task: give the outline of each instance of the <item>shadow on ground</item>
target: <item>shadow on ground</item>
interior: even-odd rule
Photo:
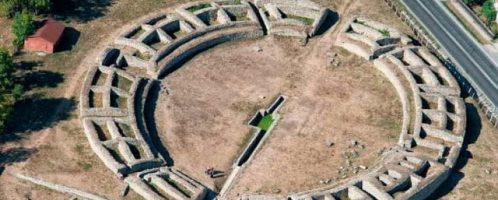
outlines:
[[[30,132],[37,131],[54,126],[56,124],[60,121],[66,120],[70,117],[70,113],[75,109],[75,102],[73,99],[59,98],[45,98],[36,96],[19,101],[15,104],[13,110],[12,115],[6,124],[4,133],[0,135],[0,143],[3,143],[21,139],[29,136]]]
[[[19,61],[15,63],[15,68],[19,70],[32,70],[42,65],[44,63],[40,61],[26,61],[22,60],[24,61]]]
[[[70,51],[72,50],[78,41],[80,37],[81,33],[77,30],[71,27],[66,27],[64,30],[64,31],[56,50],[57,52]]]
[[[41,88],[56,88],[60,83],[64,82],[64,74],[58,72],[54,72],[46,70],[40,69],[43,65],[43,61],[26,61],[22,60],[17,62],[16,63],[16,68],[18,71],[16,74],[16,82],[22,84],[26,92],[34,89]]]
[[[336,24],[339,19],[339,14],[331,10],[328,10],[327,12],[327,16],[324,22],[320,28],[318,30],[316,34],[318,35],[322,35],[323,34],[327,31],[333,26]]]
[[[146,129],[147,129],[153,145],[159,153],[165,160],[168,166],[174,166],[174,161],[164,145],[161,141],[161,139],[158,134],[156,126],[155,112],[157,104],[157,100],[158,100],[161,89],[159,83],[160,82],[155,82],[151,88],[144,106],[144,116]],[[140,112],[135,112],[138,113]]]
[[[28,159],[32,154],[36,153],[36,150],[24,148],[22,147],[17,147],[19,148],[14,148],[3,151],[5,152],[0,152],[0,175],[2,175],[2,174],[5,169],[5,167],[11,164],[24,161]]]
[[[23,75],[23,81],[24,89],[27,91],[37,88],[47,88],[45,87],[53,88],[57,87],[58,84],[63,82],[64,80],[63,74],[57,72],[53,72],[44,70],[39,70],[41,71],[31,71]]]
[[[66,20],[82,22],[87,22],[103,16],[107,10],[108,7],[112,5],[113,0],[53,0],[54,7],[53,12],[55,14],[55,18],[59,20]]]
[[[465,178],[465,174],[460,171],[468,162],[471,159],[473,159],[473,154],[468,149],[469,144],[474,144],[478,139],[482,129],[481,118],[479,114],[479,110],[471,103],[466,103],[467,121],[466,134],[460,155],[454,168],[452,172],[448,178],[428,199],[439,199],[446,195],[454,189],[461,179]]]

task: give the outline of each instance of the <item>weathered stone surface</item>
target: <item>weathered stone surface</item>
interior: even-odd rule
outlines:
[[[145,17],[119,34],[112,45],[106,48],[90,69],[84,82],[80,100],[80,117],[91,148],[109,169],[125,180],[133,190],[147,199],[201,199],[206,195],[207,189],[181,172],[169,167],[152,143],[143,117],[144,107],[154,80],[167,76],[169,71],[187,59],[211,47],[222,43],[249,38],[259,38],[269,34],[292,36],[307,39],[315,35],[326,18],[327,9],[307,0],[257,0],[252,1],[231,1],[195,2],[181,5],[172,13],[161,12]],[[398,145],[379,152],[380,162],[375,166],[354,166],[351,160],[358,156],[367,144],[352,140],[350,148],[344,149],[347,165],[338,170],[338,174],[344,177],[351,173],[360,175],[347,183],[333,188],[312,190],[291,195],[288,199],[334,199],[346,194],[352,199],[423,199],[443,182],[458,157],[465,133],[466,118],[465,108],[457,82],[439,60],[423,47],[411,46],[411,40],[394,28],[363,18],[353,18],[341,31],[336,44],[368,60],[373,60],[374,66],[388,78],[395,88],[402,103],[403,111],[402,128]],[[243,196],[239,199],[281,199],[286,197],[275,195]],[[117,79],[129,82],[129,88],[123,88],[115,83]],[[189,8],[202,4],[210,5],[205,8],[191,12]],[[333,54],[329,62],[335,66],[340,65]],[[173,187],[170,179],[181,185],[183,189]],[[322,184],[329,184],[331,179],[322,179]],[[419,148],[429,149],[434,154],[429,154]],[[327,141],[326,145],[332,147],[335,143]],[[262,48],[254,48],[259,53]]]

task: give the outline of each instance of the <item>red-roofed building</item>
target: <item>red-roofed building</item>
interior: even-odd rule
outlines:
[[[27,37],[24,42],[24,48],[26,51],[43,52],[52,53],[55,51],[61,37],[65,28],[63,24],[51,18],[44,21],[43,26],[36,31],[33,35]]]

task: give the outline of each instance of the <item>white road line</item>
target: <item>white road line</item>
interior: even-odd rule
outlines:
[[[494,65],[492,66],[497,69],[498,69],[498,62],[494,60],[487,50],[487,49],[484,48],[484,45],[477,41],[474,37],[459,21],[447,8],[441,1],[442,0],[436,0],[436,2],[441,8],[448,16],[450,18],[451,18],[454,23],[466,34],[470,41],[471,41],[481,50],[482,54],[486,56]]]
[[[493,86],[496,89],[498,89],[498,86],[488,74],[483,71],[479,66],[480,66],[474,59],[461,45],[448,31],[430,11],[426,6],[419,1],[416,2],[420,5],[421,5],[424,10],[429,14],[431,18],[433,18],[436,23],[440,26],[440,28],[444,30],[449,37],[469,59],[476,67],[486,78]]]

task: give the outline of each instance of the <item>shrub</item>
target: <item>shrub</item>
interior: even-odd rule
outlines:
[[[17,13],[14,18],[12,26],[12,31],[15,37],[14,38],[13,42],[14,46],[18,47],[22,46],[26,37],[34,32],[35,26],[34,28],[33,15],[26,11],[22,11],[24,12]]]
[[[495,10],[494,5],[494,0],[488,0],[484,2],[482,6],[482,13],[486,18],[488,24],[491,24],[496,18],[497,11]]]

